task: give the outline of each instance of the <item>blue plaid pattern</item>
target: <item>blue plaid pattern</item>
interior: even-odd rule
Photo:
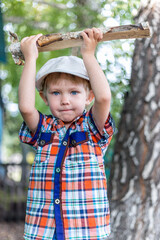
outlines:
[[[28,193],[26,215],[24,238],[30,240],[51,240],[55,239],[60,240],[64,239],[69,240],[104,240],[110,235],[110,218],[109,205],[107,195],[107,186],[105,174],[103,157],[111,140],[114,130],[114,123],[110,114],[104,127],[103,135],[100,134],[93,121],[91,111],[84,113],[73,122],[67,131],[62,121],[52,116],[48,116],[40,114],[40,119],[37,131],[33,136],[24,122],[20,131],[20,140],[32,146],[36,151],[35,159],[31,169]]]

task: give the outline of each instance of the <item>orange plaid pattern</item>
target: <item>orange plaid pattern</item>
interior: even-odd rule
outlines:
[[[103,135],[100,134],[96,127],[92,118],[91,112],[84,112],[84,114],[76,119],[67,130],[62,122],[52,116],[48,116],[40,114],[40,119],[37,131],[33,136],[24,122],[20,131],[20,137],[21,141],[30,145],[36,150],[36,156],[31,170],[27,202],[26,217],[24,238],[30,240],[35,240],[39,239],[48,240],[78,240],[99,240],[106,239],[110,232],[110,217],[108,200],[107,195],[107,187],[103,162],[103,158],[114,132],[114,124],[111,116],[109,115],[104,128]]]

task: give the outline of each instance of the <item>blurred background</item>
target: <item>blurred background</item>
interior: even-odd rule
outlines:
[[[105,27],[131,24],[135,24],[135,16],[140,13],[139,8],[141,6],[140,0],[125,0],[121,1],[105,0],[68,0],[11,0],[13,1],[2,0],[0,3],[0,222],[0,240],[15,239],[22,239],[24,219],[25,215],[26,199],[30,168],[34,160],[34,152],[27,145],[21,144],[18,138],[18,134],[22,121],[18,108],[18,86],[23,66],[16,66],[9,51],[10,40],[9,31],[16,33],[20,40],[24,37],[40,33],[44,34],[55,33],[63,33],[82,30],[86,28],[95,27]],[[116,122],[117,132],[125,99],[131,89],[131,69],[133,52],[135,48],[135,40],[118,40],[98,44],[96,56],[110,83],[112,94],[112,101],[111,112]],[[51,52],[40,53],[37,62],[37,71],[48,59],[59,56],[75,54],[80,56],[79,49],[65,49]],[[109,179],[116,138],[116,134],[112,141],[106,156],[105,161],[106,176]],[[40,99],[37,93],[36,98],[36,106],[38,110],[48,114],[43,103]],[[13,232],[19,233],[20,236],[15,237]],[[4,229],[8,232],[4,234]],[[19,226],[18,231],[16,226]]]

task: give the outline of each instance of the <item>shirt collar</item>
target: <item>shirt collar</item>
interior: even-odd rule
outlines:
[[[82,114],[82,115],[79,116],[75,118],[71,124],[70,124],[69,128],[75,129],[75,125],[78,124],[79,126],[82,122],[87,111],[85,109]],[[65,128],[65,125],[63,121],[59,119],[54,116],[52,116],[53,120],[53,124],[55,125],[56,129],[60,129]]]

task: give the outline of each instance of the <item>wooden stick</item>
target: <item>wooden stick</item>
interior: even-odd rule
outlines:
[[[66,48],[75,47],[81,46],[83,40],[81,36],[80,35],[81,32],[70,32],[65,34],[57,33],[50,34],[48,35],[44,35],[39,38],[37,42],[39,52],[52,51]],[[143,38],[146,38],[151,36],[148,22],[144,22],[137,25],[125,25],[113,27],[104,28],[102,29],[103,33],[103,38],[101,42],[119,39]],[[24,58],[22,53],[20,50],[20,42],[18,42],[18,38],[16,34],[10,33],[12,43],[10,47],[10,50],[14,60],[16,64],[21,65],[25,64],[24,63]]]

